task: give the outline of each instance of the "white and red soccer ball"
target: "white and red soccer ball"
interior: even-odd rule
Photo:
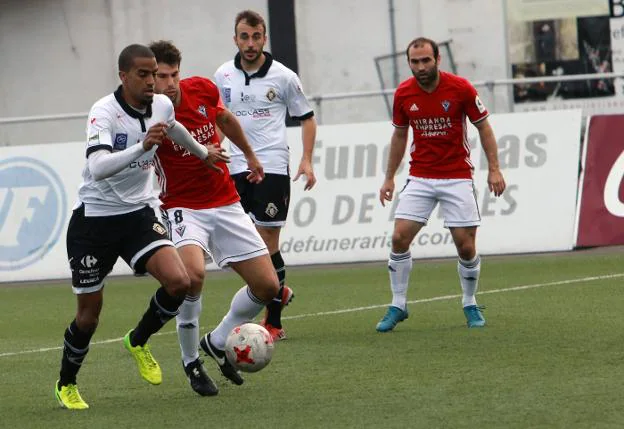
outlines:
[[[274,343],[272,338],[268,331],[263,327],[254,323],[246,323],[233,329],[229,334],[226,340],[225,351],[228,361],[238,369],[244,372],[256,372],[261,370],[269,364],[272,358],[274,347]]]

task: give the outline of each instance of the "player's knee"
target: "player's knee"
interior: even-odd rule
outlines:
[[[93,312],[88,311],[79,312],[76,316],[76,324],[81,331],[88,334],[93,334],[95,331],[99,323],[99,319],[98,315]]]
[[[258,231],[266,245],[268,250],[271,255],[279,251],[279,247],[280,227],[275,227],[273,228],[259,228]]]
[[[394,230],[392,237],[392,247],[393,251],[400,253],[406,252],[410,246],[411,237],[399,230]]]
[[[278,281],[276,275],[268,275],[260,279],[252,285],[249,285],[251,289],[253,294],[258,298],[265,302],[269,302],[278,295],[280,286]],[[276,274],[273,271],[272,274]]]
[[[182,270],[171,275],[167,281],[165,285],[168,293],[173,296],[178,297],[184,297],[190,292],[191,288],[191,280],[189,276],[186,272]]]
[[[190,292],[195,295],[201,292],[203,285],[205,276],[203,266],[201,270],[189,270],[188,275],[190,282]]]
[[[457,249],[458,255],[461,259],[466,260],[471,260],[475,257],[476,253],[476,251],[475,247],[472,243],[468,242],[464,242],[457,245]]]

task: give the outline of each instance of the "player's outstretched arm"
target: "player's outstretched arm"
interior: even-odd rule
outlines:
[[[492,128],[487,118],[475,124],[475,125],[479,132],[480,140],[488,162],[488,186],[491,193],[492,191],[496,197],[500,196],[505,191],[506,185],[503,175],[500,169],[498,158],[498,149],[496,139]]]
[[[217,111],[216,120],[217,128],[236,146],[243,152],[247,162],[250,173],[246,178],[253,183],[258,183],[263,180],[264,176],[263,167],[255,154],[245,135],[243,130],[235,116],[228,109],[221,109]]]
[[[159,145],[162,141],[165,135],[164,131],[166,124],[158,123],[150,127],[142,144],[136,144],[127,149],[118,152],[112,153],[104,149],[91,153],[88,157],[88,166],[93,179],[97,181],[105,179],[114,175],[126,168],[128,164],[134,161],[155,145]],[[110,132],[106,130],[98,133],[100,143],[112,147]]]
[[[396,172],[402,160],[405,153],[409,127],[395,127],[391,140],[390,150],[384,182],[380,190],[379,198],[383,207],[386,201],[392,201],[395,186],[394,179]]]
[[[115,153],[111,153],[106,150],[99,150],[90,154],[88,157],[88,167],[92,177],[96,182],[110,177],[118,173],[138,158],[145,153],[142,146],[137,144],[129,148]]]
[[[225,162],[229,162],[229,155],[225,154],[225,149],[212,145],[204,146],[197,142],[183,125],[177,121],[175,121],[167,130],[167,135],[177,144],[187,149],[192,154],[205,161],[208,167],[217,171],[224,172],[221,168],[215,165],[215,163],[220,161]]]
[[[317,125],[316,120],[313,116],[302,121],[301,122],[301,127],[303,147],[303,154],[296,174],[292,181],[297,181],[302,174],[306,177],[306,183],[303,190],[311,190],[316,183],[316,179],[313,168],[312,159],[313,151],[316,139],[316,135]]]

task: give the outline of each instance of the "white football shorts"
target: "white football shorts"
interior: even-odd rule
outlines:
[[[409,176],[407,183],[398,196],[399,200],[395,213],[395,218],[410,220],[426,224],[437,203],[439,202],[441,213],[445,221],[443,227],[464,227],[479,226],[481,221],[474,185],[472,179],[434,179]]]
[[[207,256],[207,261],[212,260],[221,268],[232,262],[244,261],[268,253],[267,248],[249,216],[245,213],[240,203],[236,202],[230,205],[207,209],[171,208],[167,210],[167,222],[169,223],[171,239],[177,248],[189,245],[197,245],[205,251]]]

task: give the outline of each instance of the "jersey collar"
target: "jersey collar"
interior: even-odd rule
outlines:
[[[133,108],[123,99],[122,92],[122,86],[120,85],[114,93],[115,98],[122,108],[129,116],[137,119],[150,118],[152,115],[152,109],[151,104],[148,105],[145,113],[141,113]]]
[[[249,85],[249,81],[254,78],[262,78],[266,76],[273,62],[273,58],[271,54],[265,51],[262,52],[265,56],[265,60],[263,64],[257,72],[249,76],[246,71],[242,67],[241,61],[241,57],[240,53],[237,53],[234,59],[234,64],[236,68],[242,71],[245,77],[246,85]]]

